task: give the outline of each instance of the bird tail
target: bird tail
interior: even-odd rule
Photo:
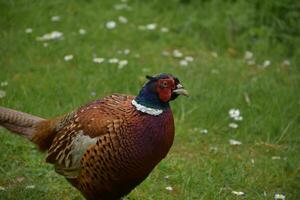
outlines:
[[[33,135],[36,130],[36,127],[38,123],[44,120],[45,119],[35,116],[8,108],[0,107],[0,125],[13,132],[19,135],[21,135],[25,137],[30,140],[31,140]]]
[[[56,133],[53,128],[54,120],[48,120],[35,116],[22,112],[7,108],[0,107],[0,125],[12,132],[22,136],[28,139],[37,145],[38,145],[39,149],[43,151],[49,148]]]

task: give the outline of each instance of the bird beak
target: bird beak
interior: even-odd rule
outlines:
[[[179,95],[189,96],[188,91],[187,93],[187,89],[186,91],[183,86],[181,84],[177,84],[176,87],[176,89],[172,91],[175,93]]]

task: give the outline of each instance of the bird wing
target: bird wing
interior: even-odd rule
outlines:
[[[62,118],[63,123],[58,123],[58,133],[48,151],[47,162],[54,164],[57,172],[62,175],[68,178],[77,178],[82,168],[82,158],[87,154],[91,154],[90,150],[95,148],[100,152],[102,147],[108,146],[116,148],[120,145],[120,138],[123,132],[126,131],[126,122],[122,119],[124,115],[120,115],[120,110],[112,109],[113,105],[106,102],[93,103],[81,108],[76,112],[69,114]],[[118,104],[118,102],[114,101],[110,103]]]

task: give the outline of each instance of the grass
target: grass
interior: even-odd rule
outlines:
[[[120,93],[137,94],[144,81],[144,75],[166,72],[176,75],[192,95],[188,98],[180,98],[172,103],[176,124],[176,138],[168,157],[161,162],[146,180],[129,195],[131,199],[273,199],[276,193],[284,194],[287,199],[300,199],[300,163],[299,159],[300,145],[299,131],[300,125],[300,96],[299,45],[298,27],[292,26],[299,15],[293,11],[297,6],[297,2],[290,2],[293,6],[287,6],[278,2],[273,4],[263,3],[258,8],[265,10],[264,14],[258,16],[256,10],[258,2],[252,4],[245,1],[176,1],[128,1],[132,11],[115,10],[114,5],[119,1],[70,1],[66,3],[56,0],[51,1],[0,1],[0,38],[0,82],[7,81],[9,85],[0,87],[7,95],[0,99],[0,105],[12,108],[47,118],[56,116],[68,112],[89,101],[116,92]],[[33,145],[21,138],[0,129],[0,199],[82,199],[81,195],[60,176],[55,173],[52,166],[44,162],[45,155],[37,151]],[[106,58],[116,57],[128,60],[129,64],[120,70],[113,64],[106,63],[98,64],[92,62],[93,55]],[[185,55],[193,56],[194,60],[187,66],[180,66],[177,58],[161,55],[162,50],[171,52],[177,48]],[[64,32],[64,40],[48,41],[48,48],[34,38],[55,30]],[[244,119],[236,130],[227,127],[231,121],[227,112],[232,108],[239,108]],[[112,30],[105,29],[105,23],[110,20],[117,20],[120,14],[128,19],[128,24],[117,23],[117,27]],[[245,50],[253,51],[256,65],[248,65],[244,58]],[[137,26],[157,22],[158,28],[152,31],[140,31]],[[228,143],[229,138],[243,142],[241,146],[233,146]],[[66,54],[74,54],[74,59],[68,62],[63,60]],[[118,54],[118,50],[131,49],[130,55]],[[59,15],[62,19],[56,23],[50,20],[53,15]],[[260,67],[265,60],[271,60],[271,65],[265,68]],[[77,33],[80,27],[88,30],[84,36]],[[169,32],[163,34],[159,30],[160,26],[169,28]],[[233,195],[232,190],[245,192],[244,196]],[[289,9],[282,19],[278,17],[285,9]],[[30,34],[26,34],[25,29],[30,27],[34,31]],[[207,129],[209,134],[200,134],[200,129]],[[290,65],[281,63],[286,59],[290,60]],[[166,186],[173,186],[173,191],[166,190]],[[33,189],[27,187],[34,185]],[[275,9],[275,14],[270,13]],[[96,96],[91,95],[95,91]]]

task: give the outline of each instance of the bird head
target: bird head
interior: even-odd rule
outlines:
[[[170,74],[166,74],[164,73],[158,75],[152,76],[148,76],[147,74],[146,79],[147,77],[148,81],[141,90],[139,94],[136,98],[137,102],[143,105],[153,108],[162,108],[170,106],[168,105],[169,101],[175,100],[179,95],[181,95],[188,96],[188,92],[184,88],[180,82],[179,79]]]

